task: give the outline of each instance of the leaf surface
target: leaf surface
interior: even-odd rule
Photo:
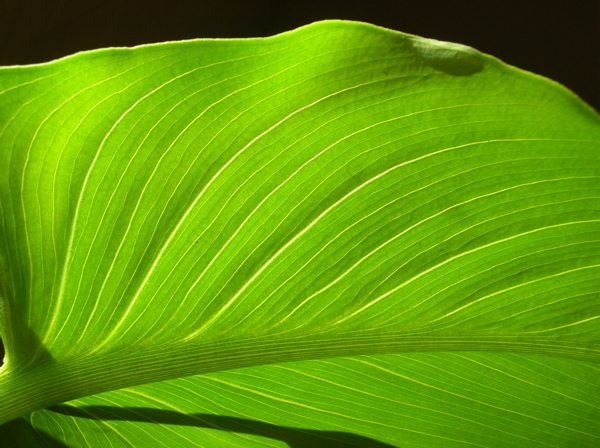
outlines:
[[[229,443],[233,446],[314,446],[320,439],[360,446],[432,446],[535,446],[594,446],[598,440],[598,361],[600,250],[599,115],[563,87],[458,44],[438,42],[357,23],[322,22],[268,39],[190,41],[83,53],[45,65],[0,68],[0,162],[2,337],[8,353],[0,374],[0,422],[35,413],[2,427],[2,432],[71,446],[154,446],[142,440],[187,446]],[[70,404],[37,411],[72,399]]]

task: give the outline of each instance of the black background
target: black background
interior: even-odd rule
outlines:
[[[600,111],[600,0],[429,0],[307,1],[269,0],[255,1],[223,0],[0,0],[0,65],[26,64],[44,62],[80,51],[110,46],[128,46],[172,40],[212,37],[249,37],[268,36],[323,19],[343,19],[363,21],[397,30],[432,38],[463,43],[500,58],[506,62],[551,78],[567,86],[595,108]]]
[[[345,0],[293,1],[287,0],[38,0],[0,0],[0,66],[44,62],[80,51],[110,46],[128,46],[172,40],[212,37],[253,37],[274,35],[322,19],[343,19],[363,21],[393,29],[432,38],[463,43],[495,56],[510,64],[551,78],[567,86],[595,108],[600,111],[600,0]]]

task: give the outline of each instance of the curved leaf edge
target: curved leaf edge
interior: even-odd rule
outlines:
[[[276,350],[268,340],[262,345],[254,341],[248,342],[256,352],[240,356],[240,344],[213,344],[206,346],[170,344],[163,347],[129,353],[127,366],[121,366],[113,360],[123,357],[124,352],[117,352],[106,356],[96,355],[75,360],[62,360],[58,364],[49,359],[43,364],[30,368],[12,369],[10,361],[0,368],[0,397],[7,406],[2,405],[2,411],[11,408],[8,412],[0,412],[0,423],[11,420],[26,413],[71,399],[128,386],[178,377],[255,365],[331,357],[333,352],[337,356],[423,350],[434,351],[451,349],[458,345],[463,350],[497,350],[565,356],[592,362],[600,362],[599,353],[596,347],[578,347],[541,339],[538,345],[520,342],[518,337],[513,339],[509,337],[498,342],[497,338],[477,342],[472,339],[449,338],[445,341],[438,337],[428,343],[395,336],[387,338],[361,336],[359,344],[352,336],[346,347],[342,337],[330,342],[301,340],[306,349],[290,354],[290,347],[299,341],[282,341]],[[572,103],[574,107],[591,119],[598,121],[597,113],[576,95],[560,84],[541,76],[505,65],[492,56],[482,55],[488,63],[502,63],[507,71],[541,80]],[[226,39],[202,39],[189,41],[145,45],[128,49],[104,49],[80,53],[43,64],[7,67],[0,70],[18,70],[55,64],[70,63],[80,58],[92,58],[107,52],[131,51],[161,45],[179,45],[204,41],[221,41]],[[347,21],[324,21],[271,37],[257,39],[273,39],[321,26],[346,25]],[[11,314],[3,306],[0,297],[0,336],[9,339],[14,332],[10,331],[6,316]],[[150,369],[145,377],[132,379],[131,365],[148,365]],[[74,380],[69,372],[78,369],[90,375],[83,384]],[[164,361],[164,350],[168,350],[174,355],[168,366],[152,369]],[[353,22],[362,26],[388,33],[399,34],[395,32],[359,22]],[[40,394],[41,390],[52,390],[52,396]],[[44,397],[32,407],[31,403],[37,397]],[[404,33],[407,38],[423,39]],[[10,353],[7,349],[6,360],[10,360]],[[226,40],[231,41],[250,41],[247,39]],[[196,355],[199,351],[203,353],[202,359]],[[112,375],[110,383],[105,382]]]

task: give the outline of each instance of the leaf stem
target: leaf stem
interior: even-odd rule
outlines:
[[[252,366],[305,360],[384,353],[395,353],[425,351],[491,351],[550,355],[600,363],[600,350],[595,347],[556,340],[550,338],[533,340],[516,337],[477,337],[472,336],[432,337],[357,333],[326,339],[322,336],[280,339],[247,339],[243,343],[228,341],[199,344],[170,344],[146,350],[122,350],[117,352],[79,357],[75,359],[53,360],[37,366],[20,369],[11,369],[0,373],[0,425],[15,418],[46,407],[82,397],[146,383],[211,372]]]

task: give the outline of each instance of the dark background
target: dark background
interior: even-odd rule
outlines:
[[[47,61],[79,51],[111,46],[129,46],[163,41],[207,37],[252,37],[273,35],[322,19],[343,19],[363,21],[393,29],[432,38],[463,43],[495,56],[508,63],[551,78],[567,86],[595,108],[600,111],[600,0],[303,0],[10,0],[0,0],[0,65],[28,64]]]
[[[273,35],[322,19],[343,19],[363,21],[393,29],[427,37],[463,43],[495,56],[508,63],[551,78],[567,86],[595,108],[600,111],[600,0],[345,0],[294,1],[288,0],[128,0],[0,0],[0,65],[26,64],[44,62],[80,51],[110,46],[128,46],[172,40],[212,37],[252,37]]]

